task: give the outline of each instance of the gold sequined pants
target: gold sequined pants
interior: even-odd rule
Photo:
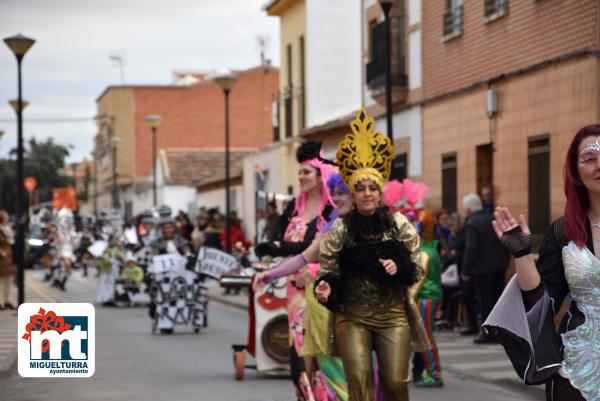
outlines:
[[[379,379],[385,401],[408,401],[408,377],[410,350],[410,332],[404,304],[387,308],[348,307],[346,312],[336,314],[335,327],[335,333],[337,345],[343,363],[348,385],[349,401],[375,401],[373,381],[373,374],[372,351],[375,351],[379,365]]]

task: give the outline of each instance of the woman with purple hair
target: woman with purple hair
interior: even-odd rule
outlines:
[[[279,256],[299,255],[310,246],[317,234],[327,223],[334,205],[327,187],[327,181],[333,170],[332,162],[324,159],[321,150],[321,142],[308,140],[298,148],[296,156],[300,165],[298,173],[300,192],[293,203],[292,201],[281,218],[281,231],[284,235],[281,242],[259,244],[254,252],[260,257],[264,255]],[[296,395],[299,400],[315,400],[307,369],[311,368],[311,358],[301,358],[304,341],[304,323],[306,311],[306,302],[305,287],[315,278],[319,265],[314,264],[306,266],[305,262],[288,274],[287,297],[288,318],[290,333],[290,365],[292,379],[296,388]]]

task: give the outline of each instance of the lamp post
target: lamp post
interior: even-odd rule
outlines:
[[[24,208],[22,203],[24,199],[23,186],[24,175],[23,166],[23,144],[22,121],[22,114],[24,107],[22,97],[22,81],[21,66],[23,57],[36,41],[19,34],[11,37],[4,38],[4,41],[16,57],[18,70],[18,95],[16,111],[17,115],[17,155],[16,174],[17,178],[16,193],[16,205],[15,212],[17,229],[15,246],[16,254],[16,260],[18,267],[18,304],[21,305],[24,301],[24,221],[23,214]]]
[[[110,147],[111,145],[113,163],[112,166],[112,180],[113,184],[112,193],[112,208],[117,209],[120,207],[119,204],[117,188],[117,153],[118,143],[120,142],[120,138],[116,137],[112,137],[110,141]]]
[[[25,205],[27,205],[27,213],[23,213],[25,209],[21,209],[23,210],[22,225],[23,223],[23,237],[25,237],[27,230],[29,226],[29,210],[30,204],[29,193],[21,193],[21,202],[25,201]],[[19,99],[13,99],[8,101],[9,104],[17,114],[22,113],[30,103],[22,99],[19,103]],[[20,179],[22,180],[16,179],[24,185],[25,178]]]
[[[99,150],[95,149],[92,153],[93,159],[93,193],[94,191],[93,205],[94,215],[96,219],[98,216],[98,192],[97,194],[98,188],[98,160],[100,156],[99,154]]]
[[[232,74],[227,74],[219,77],[215,80],[224,93],[225,107],[225,188],[226,196],[225,203],[226,201],[225,230],[226,251],[231,254],[230,231],[230,153],[229,112],[229,94],[232,88],[235,84],[238,78]]]
[[[157,205],[157,188],[156,165],[156,133],[158,127],[162,121],[162,116],[155,114],[151,114],[146,117],[145,120],[149,125],[151,129],[152,133],[152,146],[153,164],[152,168],[153,174],[153,206],[156,207]]]
[[[392,111],[392,93],[391,70],[391,38],[390,15],[390,9],[395,0],[378,0],[384,15],[385,27],[385,48],[384,53],[385,75],[385,85],[386,107],[387,134],[392,144],[393,144],[393,134]]]

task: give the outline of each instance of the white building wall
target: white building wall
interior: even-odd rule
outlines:
[[[319,125],[348,114],[358,109],[361,104],[361,76],[362,72],[361,41],[361,0],[306,0],[306,19],[307,23],[305,43],[306,65],[306,87],[307,127]]]
[[[161,188],[162,192],[161,197],[164,200],[160,203],[171,207],[174,216],[181,210],[193,216],[196,215],[197,192],[195,187],[178,185],[168,185]]]
[[[272,147],[266,147],[262,151],[246,156],[243,160],[243,169],[242,208],[245,219],[248,238],[254,238],[255,233],[256,205],[255,193],[257,189],[256,166],[267,172],[265,179],[265,191],[272,193],[280,193],[285,191],[283,182],[286,171],[286,166],[282,166],[282,148],[284,144]]]
[[[132,202],[132,213],[134,216],[139,214],[152,207],[153,205],[152,190],[152,186],[145,186],[141,188],[139,187],[128,187],[123,193],[123,199]],[[125,206],[123,200],[122,205],[123,211]],[[159,192],[157,190],[157,195]]]
[[[369,31],[368,21],[366,21],[366,10],[372,6],[377,4],[377,0],[362,0],[362,7],[361,18],[362,22],[361,25],[362,33],[361,38],[362,54],[368,54],[369,46]],[[366,68],[368,61],[369,63],[368,57],[364,57],[361,62],[362,70],[361,84],[362,88],[362,104],[367,108],[376,104],[375,100],[371,96],[371,92],[366,82]]]
[[[409,24],[412,25],[417,23],[421,21],[421,0],[408,0],[408,4]]]
[[[408,177],[422,176],[422,143],[421,120],[421,108],[416,106],[393,115],[393,121],[394,141],[398,141],[401,138],[410,138],[410,149],[408,157]],[[385,132],[386,126],[385,115],[375,121],[375,130]]]
[[[408,58],[409,58],[408,73],[409,89],[412,90],[421,87],[421,73],[422,69],[421,60],[421,31],[417,30],[410,33],[408,43],[409,41]]]
[[[221,213],[225,214],[225,188],[219,188],[215,189],[196,193],[196,204],[197,208],[206,207],[207,209],[214,208],[218,208]],[[232,185],[231,188],[230,205],[232,211],[236,211],[242,220],[246,220],[242,206],[242,185]]]

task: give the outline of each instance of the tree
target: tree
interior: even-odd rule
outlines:
[[[37,188],[40,192],[40,201],[43,202],[52,200],[52,188],[69,186],[73,185],[72,178],[62,175],[61,173],[64,167],[66,157],[70,154],[67,146],[55,144],[51,137],[44,142],[38,142],[35,138],[31,138],[25,147],[24,160],[24,173],[25,177],[30,176],[34,177],[38,183]],[[16,149],[13,149],[9,152],[13,159],[0,159],[0,208],[5,209],[10,213],[13,213],[15,209],[16,179]]]

